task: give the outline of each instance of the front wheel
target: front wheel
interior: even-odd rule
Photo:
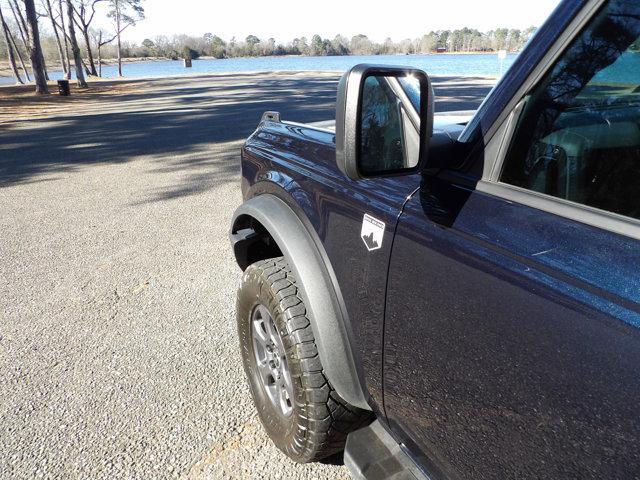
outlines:
[[[276,446],[296,462],[316,461],[343,450],[347,434],[371,421],[370,413],[347,404],[333,389],[324,374],[306,309],[289,266],[283,257],[256,262],[248,267],[244,273],[237,301],[237,322],[244,367],[253,399],[263,426]]]

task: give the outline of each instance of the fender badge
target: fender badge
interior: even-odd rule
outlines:
[[[375,250],[381,248],[385,229],[385,223],[367,214],[364,214],[361,232],[361,237],[366,246],[369,251]]]

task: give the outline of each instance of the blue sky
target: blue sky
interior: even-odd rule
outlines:
[[[312,2],[297,0],[240,0],[232,1],[200,0],[145,0],[146,19],[127,32],[126,38],[137,41],[162,34],[169,35],[181,33],[200,35],[210,31],[226,40],[234,36],[241,40],[251,33],[261,38],[273,37],[278,41],[287,41],[295,37],[310,36],[316,33],[331,38],[339,33],[349,36],[362,33],[379,42],[388,37],[397,40],[416,37],[431,30],[460,28],[466,26],[485,31],[501,26],[520,28],[540,25],[558,4],[559,0],[537,0],[533,2],[524,2],[517,0],[432,0],[393,2],[386,1],[320,0]]]

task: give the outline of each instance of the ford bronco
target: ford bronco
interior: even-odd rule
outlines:
[[[254,403],[267,434],[286,455],[299,462],[316,461],[344,450],[344,461],[355,478],[503,479],[640,479],[640,58],[640,2],[636,0],[565,0],[559,5],[471,118],[434,116],[434,98],[428,74],[416,68],[358,65],[345,74],[338,85],[335,124],[307,125],[283,121],[277,112],[268,112],[243,147],[241,184],[244,201],[232,219],[231,238],[237,263],[244,272],[237,300],[237,319],[242,358]]]

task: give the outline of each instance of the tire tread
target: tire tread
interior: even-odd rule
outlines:
[[[295,460],[304,462],[317,461],[343,450],[347,434],[369,423],[372,418],[371,413],[352,406],[342,399],[331,386],[324,372],[307,312],[296,281],[284,256],[259,261],[249,266],[242,280],[253,274],[264,280],[263,287],[267,289],[275,301],[275,309],[283,324],[281,334],[289,359],[292,376],[299,379],[304,400],[304,412],[300,413],[300,418],[308,423],[298,431],[304,431],[305,437],[296,440],[297,446]]]

